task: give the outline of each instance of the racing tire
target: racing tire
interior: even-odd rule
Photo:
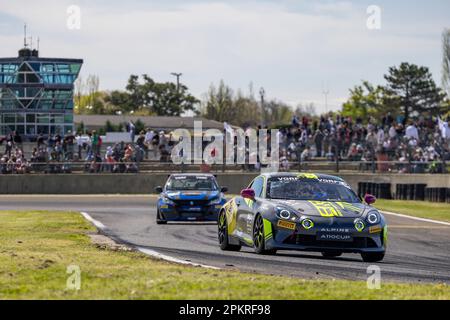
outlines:
[[[158,209],[157,212],[156,221],[157,225],[162,225],[167,224],[167,221],[161,219],[160,214]]]
[[[329,251],[325,252],[321,252],[322,256],[326,258],[332,258],[341,256],[344,253],[337,251]]]
[[[361,253],[362,258],[364,262],[377,262],[383,260],[384,256],[385,256],[385,252],[364,252],[366,253]]]
[[[228,232],[228,227],[226,215],[224,211],[221,211],[219,215],[218,222],[218,239],[220,247],[221,250],[226,251],[240,251],[242,246],[238,245],[233,245],[229,243]]]
[[[263,219],[261,215],[258,215],[255,220],[254,224],[253,233],[253,239],[254,249],[257,254],[266,255],[272,255],[276,254],[277,250],[275,249],[266,249],[265,239],[264,234],[264,226]]]

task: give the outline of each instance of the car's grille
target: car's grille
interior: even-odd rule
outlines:
[[[203,206],[207,205],[209,201],[207,200],[175,200],[175,205],[180,207],[184,207],[195,206],[193,207]]]
[[[333,241],[318,241],[315,235],[298,235],[295,237],[290,237],[283,242],[286,244],[292,244],[308,246],[321,247],[329,247],[352,248],[376,248],[377,246],[373,239],[365,237],[354,237],[353,241],[349,242]]]

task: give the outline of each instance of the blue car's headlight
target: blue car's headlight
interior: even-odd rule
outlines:
[[[294,213],[290,210],[285,208],[277,208],[276,215],[279,219],[281,219],[291,221],[298,221],[299,219],[299,217]]]
[[[165,204],[174,205],[175,203],[169,198],[165,196],[162,197],[162,202]]]
[[[371,224],[375,224],[379,223],[381,219],[379,213],[375,211],[370,211],[367,216],[366,220]]]

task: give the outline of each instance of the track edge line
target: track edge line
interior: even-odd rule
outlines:
[[[216,270],[221,270],[221,268],[213,266],[195,263],[188,261],[182,260],[171,256],[165,255],[154,250],[141,247],[137,246],[131,246],[140,252],[149,256],[162,260],[183,265],[187,265],[195,267],[199,267]],[[106,227],[103,223],[93,218],[86,212],[79,212],[85,219],[91,223],[96,227],[102,231],[105,231]],[[111,238],[107,234],[103,234],[109,238]],[[130,246],[129,244],[126,245]]]
[[[419,221],[432,223],[439,224],[443,225],[450,226],[450,223],[448,222],[441,221],[430,219],[412,216],[404,214],[396,213],[387,211],[379,210],[384,214],[386,214],[401,217]]]

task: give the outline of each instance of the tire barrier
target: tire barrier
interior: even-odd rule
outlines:
[[[425,196],[426,184],[397,184],[396,186],[395,199],[400,200],[414,200],[421,201],[425,200]]]
[[[380,199],[392,199],[391,188],[391,184],[389,183],[375,183],[363,182],[359,182],[358,185],[358,195],[363,198],[365,194],[371,194]]]
[[[426,201],[435,202],[445,202],[450,203],[450,188],[426,188],[425,193],[425,199]]]

